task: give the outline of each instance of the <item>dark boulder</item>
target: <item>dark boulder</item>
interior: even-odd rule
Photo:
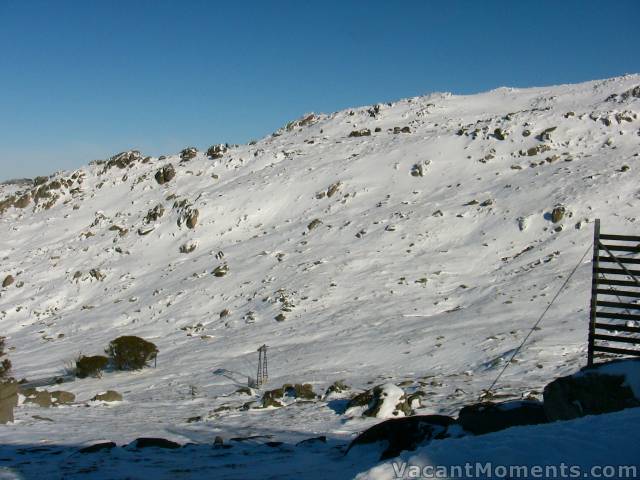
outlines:
[[[161,438],[148,437],[138,438],[130,445],[137,449],[149,448],[151,447],[167,449],[177,449],[181,447],[181,444],[165,439]]]
[[[198,152],[198,150],[194,147],[187,147],[180,152],[180,157],[182,162],[185,162],[190,160],[196,157]]]
[[[640,392],[635,392],[630,385],[629,377],[634,376],[637,384],[637,379],[640,375],[640,359],[614,361],[584,369],[572,375],[556,379],[544,388],[544,409],[549,421],[567,420],[589,415],[607,413],[640,406]]]
[[[514,426],[539,424],[548,422],[542,403],[535,401],[509,401],[501,403],[494,403],[488,402],[467,406],[461,409],[458,418],[458,422],[465,431],[478,435],[501,430]]]
[[[386,442],[385,449],[381,455],[380,460],[396,457],[404,450],[412,451],[420,444],[436,439],[443,439],[449,437],[449,427],[457,423],[452,417],[438,415],[423,415],[387,420],[373,426],[356,437],[347,448],[347,453],[355,446],[382,442]]]
[[[170,181],[175,177],[176,173],[174,168],[170,163],[157,171],[155,175],[155,178],[158,184],[164,184]]]
[[[217,144],[219,145],[214,145],[210,147],[209,148],[206,153],[206,154],[209,158],[214,159],[220,158],[224,156],[228,149],[228,146],[224,144]]]

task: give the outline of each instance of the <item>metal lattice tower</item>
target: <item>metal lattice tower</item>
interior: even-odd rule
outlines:
[[[259,354],[257,377],[256,380],[256,386],[259,388],[266,384],[268,380],[268,368],[267,351],[267,347],[265,343],[257,350]]]

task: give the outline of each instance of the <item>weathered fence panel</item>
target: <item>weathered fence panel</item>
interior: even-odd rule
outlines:
[[[591,296],[588,349],[588,365],[593,365],[596,356],[600,357],[608,355],[640,356],[640,303],[632,303],[634,298],[640,298],[640,272],[635,265],[640,265],[640,258],[633,258],[631,254],[640,254],[640,236],[611,234],[601,234],[600,229],[600,220],[595,220],[592,274],[592,292]],[[621,289],[612,287],[626,287]]]

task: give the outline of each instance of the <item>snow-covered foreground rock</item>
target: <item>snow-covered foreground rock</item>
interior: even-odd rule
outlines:
[[[16,423],[0,426],[4,461],[26,447],[84,445],[108,439],[122,445],[144,436],[158,436],[183,443],[212,443],[216,435],[225,438],[271,435],[285,447],[268,447],[259,439],[215,454],[195,447],[203,469],[213,461],[220,478],[259,478],[252,469],[273,463],[273,474],[298,477],[336,462],[335,477],[346,478],[372,466],[360,460],[340,460],[340,447],[379,419],[345,415],[346,397],[376,385],[399,384],[409,393],[423,391],[418,413],[452,414],[478,397],[494,378],[591,243],[593,219],[601,218],[604,232],[638,234],[640,146],[640,75],[580,84],[522,90],[506,88],[471,96],[437,94],[324,115],[308,116],[251,145],[214,148],[208,153],[190,151],[160,159],[131,153],[31,183],[0,185],[0,282],[10,275],[13,281],[0,290],[0,335],[5,336],[14,376],[39,384],[64,374],[65,366],[79,355],[102,354],[109,341],[121,335],[138,335],[158,345],[157,367],[134,372],[106,372],[102,378],[77,379],[58,386],[77,395],[75,404],[46,409],[23,403],[15,411]],[[568,286],[495,389],[504,397],[540,396],[541,388],[553,378],[571,373],[585,363],[591,266],[588,254]],[[351,390],[323,401],[295,401],[282,408],[241,408],[259,397],[236,391],[257,370],[257,347],[269,345],[269,382],[265,389],[309,382],[317,394],[339,379]],[[431,456],[418,452],[421,461],[447,461],[456,441],[480,452],[488,437],[443,440]],[[553,429],[593,429],[592,418],[569,423],[517,429],[524,435],[554,436]],[[123,393],[122,403],[88,402],[106,389]],[[326,434],[326,445],[288,449],[301,440]],[[12,462],[11,472],[36,472],[40,467]],[[609,415],[611,428],[637,412]],[[80,473],[73,456],[64,478]],[[366,474],[373,478],[389,473],[388,464]],[[496,441],[510,442],[509,431],[496,433]],[[45,454],[42,469],[60,464]],[[120,476],[103,465],[105,479]]]

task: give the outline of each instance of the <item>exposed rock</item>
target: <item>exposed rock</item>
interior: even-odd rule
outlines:
[[[550,134],[558,128],[556,127],[551,127],[544,130],[538,135],[536,137],[538,140],[543,141],[547,141],[551,140]]]
[[[197,224],[199,216],[199,210],[197,209],[192,209],[187,212],[186,219],[186,224],[188,228],[193,229],[194,229]]]
[[[107,276],[98,269],[91,269],[89,272],[90,276],[99,281],[101,281],[105,279],[106,277]]]
[[[451,417],[439,415],[426,415],[387,420],[373,426],[356,437],[347,448],[347,453],[355,446],[383,442],[386,446],[381,455],[380,460],[396,457],[403,451],[407,450],[411,451],[416,449],[419,445],[432,440],[444,439],[451,436],[450,427],[455,425],[456,421]]]
[[[173,165],[169,164],[156,171],[155,178],[158,184],[164,184],[170,181],[175,177],[176,173]]]
[[[179,248],[180,253],[187,254],[191,253],[196,250],[197,246],[198,245],[196,241],[189,241],[180,246],[180,250]]]
[[[526,155],[527,156],[534,156],[549,150],[552,148],[548,145],[544,144],[545,145],[539,145],[535,147],[529,148],[528,150],[524,151],[520,151],[520,155],[522,156]]]
[[[590,368],[584,368],[579,372],[572,375],[559,378],[547,385],[544,390],[544,409],[547,416],[550,421],[573,419],[587,415],[599,414],[612,412],[632,407],[640,407],[640,391],[634,391],[633,384],[637,386],[640,375],[640,359],[613,361]]]
[[[225,264],[217,267],[212,271],[213,275],[217,277],[221,277],[225,276],[228,272],[229,268],[227,264]]]
[[[286,320],[286,316],[282,313],[278,313],[280,314],[276,315],[275,320],[279,322],[282,322]]]
[[[118,392],[113,390],[109,390],[105,392],[95,395],[91,400],[91,401],[114,402],[122,401],[124,396]]]
[[[314,219],[309,223],[307,227],[309,231],[313,230],[321,224],[322,224],[322,221],[318,219]]]
[[[122,152],[115,155],[108,160],[104,169],[103,172],[115,166],[121,169],[127,168],[133,163],[143,158],[140,152],[136,150],[131,150],[133,151]]]
[[[494,131],[493,136],[497,139],[502,141],[506,140],[507,135],[508,137],[508,132],[500,128],[496,128]]]
[[[519,230],[522,231],[526,230],[526,229],[528,225],[528,218],[522,216],[517,218],[517,222]]]
[[[638,85],[624,92],[620,95],[620,99],[621,101],[625,101],[629,99],[630,98],[640,98],[640,85]]]
[[[46,408],[51,407],[53,403],[51,393],[47,391],[38,391],[32,396],[30,396],[25,399],[24,403],[32,403],[37,405],[40,407]]]
[[[129,230],[123,227],[121,227],[117,225],[111,225],[113,226],[109,227],[109,231],[117,231],[120,237],[121,236],[125,236],[128,232]]]
[[[15,208],[25,209],[23,208],[25,208],[30,204],[32,199],[30,194],[26,193],[28,194],[23,195],[16,200],[14,204]]]
[[[343,184],[339,181],[329,186],[326,193],[327,197],[331,198],[341,187],[342,185]]]
[[[548,422],[542,403],[534,401],[511,401],[502,403],[495,403],[487,402],[463,407],[459,413],[458,422],[465,431],[478,435],[501,430],[514,426],[539,424]]]
[[[196,157],[198,150],[194,147],[187,147],[180,152],[180,157],[182,162],[186,162]]]
[[[155,222],[161,218],[165,214],[165,210],[162,204],[158,204],[153,208],[148,211],[144,219],[145,223],[149,224]]]
[[[262,399],[262,405],[264,408],[269,407],[282,407],[286,405],[287,401],[303,399],[301,400],[313,400],[317,398],[317,396],[313,391],[312,385],[308,384],[285,384],[280,388],[264,392]]]
[[[54,391],[50,393],[51,399],[53,404],[59,405],[64,404],[70,404],[74,402],[76,397],[73,393],[65,391]]]
[[[403,127],[395,127],[393,128],[393,132],[394,134],[405,133],[411,133],[411,130],[409,126],[405,126]]]
[[[348,405],[345,413],[349,416],[361,415],[370,417],[385,418],[389,418],[395,416],[408,416],[412,414],[412,409],[403,390],[393,384],[390,383],[377,386],[358,395],[351,400]]]
[[[370,129],[366,128],[358,130],[353,131],[347,136],[352,137],[356,137],[368,136],[372,135]]]
[[[349,386],[345,384],[343,380],[338,380],[328,387],[325,393],[325,397],[327,397],[333,394],[338,394],[349,390],[350,388]]]
[[[295,129],[295,128],[307,126],[317,122],[318,118],[314,113],[309,113],[311,114],[307,114],[300,119],[289,122],[285,127],[285,131],[291,131]]]
[[[178,217],[177,224],[179,228],[184,224],[190,229],[194,229],[198,222],[199,216],[199,210],[195,208],[185,199],[174,202],[173,208],[178,211]]]
[[[15,279],[12,275],[7,275],[4,279],[2,283],[2,287],[4,288],[8,287],[14,283]]]
[[[565,207],[561,205],[558,205],[553,208],[551,215],[551,219],[553,223],[557,223],[561,221],[565,215],[566,211]]]
[[[417,163],[412,166],[411,172],[410,172],[412,176],[417,177],[423,177],[425,172],[425,167],[423,163]]]
[[[228,145],[222,144],[217,144],[219,145],[214,145],[208,148],[206,154],[209,158],[213,159],[217,159],[223,157],[223,156],[228,150]]]

